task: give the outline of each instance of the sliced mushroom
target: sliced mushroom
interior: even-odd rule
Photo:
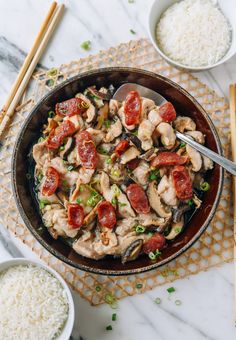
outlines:
[[[168,208],[164,206],[162,202],[161,201],[160,195],[158,193],[155,180],[154,182],[153,180],[149,185],[147,193],[148,195],[150,205],[155,212],[161,217],[171,217],[172,214],[170,210],[168,212]]]
[[[104,139],[105,142],[107,143],[112,141],[117,137],[121,135],[122,131],[122,126],[121,122],[119,118],[117,118],[116,122],[112,124],[111,125],[109,128],[107,133]]]
[[[202,158],[200,153],[187,144],[186,147],[186,151],[189,157],[193,167],[192,168],[193,171],[196,172],[200,171],[200,170],[202,166]]]
[[[126,263],[127,262],[135,260],[139,255],[142,249],[143,241],[142,239],[138,239],[136,240],[130,244],[127,248],[123,253],[121,257],[122,264]]]
[[[77,253],[83,256],[91,258],[96,260],[100,259],[105,256],[103,255],[99,255],[94,249],[93,241],[91,232],[89,231],[87,232],[86,232],[77,240],[73,243],[73,248],[75,251]]]
[[[59,235],[58,235],[57,231],[52,228],[54,227],[51,227],[47,229],[49,233],[53,238],[53,239],[57,240]]]
[[[146,151],[147,150],[149,150],[152,146],[153,145],[152,134],[155,128],[155,127],[149,120],[145,119],[140,123],[138,130],[138,138],[141,140],[142,144],[142,149]]]
[[[118,208],[118,215],[123,218],[134,217],[135,217],[135,213],[133,209],[132,209],[130,204],[125,194],[121,191],[120,192],[118,196],[117,194]]]
[[[104,120],[108,118],[109,107],[107,101],[99,110],[97,114],[97,122],[96,129],[101,129],[102,126],[104,122]]]
[[[164,175],[158,185],[157,191],[164,203],[169,206],[177,206],[178,202],[177,196],[176,195],[176,191],[174,187],[173,182],[171,177],[167,177],[167,175]]]
[[[178,235],[182,232],[184,224],[184,218],[182,217],[180,221],[176,223],[173,223],[171,227],[171,229],[168,235],[164,237],[168,240],[172,240]]]
[[[67,160],[68,155],[69,155],[75,146],[75,139],[72,137],[68,137],[68,138],[63,151],[60,152],[60,157],[65,160]]]
[[[163,225],[164,222],[165,224],[165,218],[161,217],[158,217],[155,213],[151,213],[151,212],[147,214],[139,214],[137,218],[138,218],[139,222],[142,226],[147,227],[152,225],[155,226],[159,226]]]
[[[159,150],[157,149],[153,147],[153,148],[150,149],[141,155],[140,154],[139,158],[144,160],[149,161],[154,157],[156,156],[156,152]]]
[[[174,122],[175,129],[182,133],[185,131],[192,131],[196,130],[196,125],[194,121],[189,117],[182,116],[178,116]]]
[[[195,203],[195,208],[198,209],[199,209],[202,203],[202,201],[198,198],[196,194],[194,194],[193,199],[194,205]]]
[[[44,167],[45,163],[46,162],[50,162],[51,158],[53,157],[53,153],[46,147],[45,142],[45,141],[38,143],[33,146],[33,157],[36,163],[37,167],[37,169],[41,169]]]
[[[111,202],[111,201],[113,197],[113,193],[111,189],[110,184],[109,176],[103,171],[102,170],[100,180],[101,190],[102,194],[107,201]]]
[[[92,86],[87,88],[87,92],[92,94],[94,96],[100,99],[108,101],[111,99],[111,96],[109,92],[104,87],[102,88],[98,91],[95,86]]]
[[[122,139],[125,139],[132,142],[137,148],[138,150],[142,152],[141,142],[137,136],[132,133],[128,132],[127,132],[122,135]]]
[[[183,214],[191,209],[190,205],[186,204],[187,205],[183,205],[180,207],[172,209],[172,215],[174,224],[175,223],[180,222],[181,218],[182,218]]]
[[[201,144],[205,144],[205,138],[204,134],[200,131],[194,130],[196,131],[187,131],[185,134],[190,136],[196,141]]]
[[[171,125],[167,123],[163,122],[156,127],[157,134],[158,133],[161,137],[161,141],[163,145],[164,145],[166,149],[170,149],[174,147],[176,139],[176,136],[174,131]]]
[[[148,117],[149,121],[155,126],[156,126],[162,122],[163,121],[161,116],[159,114],[159,107],[157,107],[153,109],[149,112]]]
[[[120,158],[120,162],[121,164],[125,164],[132,160],[136,158],[140,155],[140,152],[136,147],[132,146],[129,148],[122,154]]]

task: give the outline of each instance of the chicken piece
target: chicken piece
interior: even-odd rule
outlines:
[[[80,98],[88,104],[89,108],[87,109],[85,115],[86,113],[87,119],[86,117],[86,122],[89,123],[93,122],[96,118],[96,116],[97,116],[95,107],[89,99],[84,95],[80,93],[79,93],[74,97]]]
[[[128,130],[133,130],[135,129],[135,125],[128,125],[125,123],[125,119],[124,106],[120,106],[122,107],[118,110],[118,115],[121,121],[123,126]]]
[[[67,155],[67,160],[69,164],[73,164],[77,166],[81,165],[81,164],[78,153],[76,147],[69,153],[68,157]]]
[[[134,229],[133,229],[137,222],[138,221],[134,218],[129,217],[129,218],[124,219],[120,220],[118,220],[117,225],[115,231],[118,236],[125,236],[128,234],[134,236],[137,234],[135,233]]]
[[[175,189],[173,183],[172,179],[170,176],[169,178],[165,175],[164,175],[161,180],[159,184],[158,183],[157,191],[164,203],[170,206],[177,206],[178,202]]]
[[[98,145],[104,140],[105,134],[103,131],[91,128],[87,128],[87,133],[88,131],[91,135],[93,140],[97,147],[97,145]]]
[[[130,204],[125,194],[121,191],[120,190],[120,194],[117,196],[118,206],[118,215],[123,218],[134,217],[135,217],[135,213],[133,209],[132,209]]]
[[[112,141],[117,137],[121,135],[122,131],[122,125],[120,119],[117,118],[116,122],[112,124],[111,125],[109,128],[107,133],[104,139],[104,141],[108,143]]]
[[[202,166],[202,158],[200,153],[196,150],[187,144],[186,145],[186,152],[188,155],[192,164],[192,171],[196,172],[200,171],[200,170]]]
[[[116,253],[116,247],[118,244],[118,240],[116,235],[112,230],[108,229],[107,229],[102,232],[98,232],[93,244],[94,249],[97,254],[103,256],[108,255],[112,255]]]
[[[145,119],[140,123],[138,130],[138,137],[142,143],[142,149],[146,151],[147,150],[149,150],[152,146],[153,145],[152,134],[155,128],[155,127],[149,120]]]
[[[139,222],[142,226],[147,227],[152,225],[155,226],[160,226],[164,224],[165,222],[165,218],[161,217],[159,217],[154,213],[149,213],[147,214],[139,214],[138,217]]]
[[[44,196],[41,192],[41,187],[43,183],[43,180],[40,184],[38,194],[38,200],[41,201],[47,202],[51,204],[53,203],[58,204],[60,204],[60,201],[57,195],[55,194],[48,196]],[[45,204],[45,206],[42,210],[47,206]]]
[[[150,170],[149,165],[146,161],[142,160],[136,168],[134,169],[132,174],[135,181],[144,186],[145,185],[146,185],[148,181],[149,173]]]
[[[71,186],[76,185],[79,175],[78,171],[68,171],[63,177],[63,178],[67,183],[69,187],[73,187]]]
[[[120,158],[120,162],[121,164],[125,164],[129,162],[129,161],[134,159],[138,157],[140,155],[140,151],[134,146],[129,147],[123,154],[122,154]]]
[[[68,172],[67,168],[64,163],[62,158],[58,157],[54,157],[56,158],[51,159],[50,164],[46,163],[45,162],[44,170],[47,170],[48,166],[52,166],[59,174],[64,175]]]
[[[38,143],[33,146],[33,157],[36,163],[37,167],[37,169],[41,169],[44,166],[45,162],[49,162],[53,156],[53,153],[50,151],[48,149],[45,145],[45,141]]]
[[[97,260],[103,257],[103,255],[99,255],[94,249],[93,239],[92,235],[90,231],[86,231],[80,238],[73,243],[73,246],[72,246],[76,253],[77,253],[83,256]]]
[[[165,149],[170,149],[174,147],[176,139],[176,136],[172,127],[170,124],[163,122],[161,122],[156,128],[156,132],[161,136],[161,140],[162,144],[167,148]]]
[[[205,138],[204,134],[200,131],[196,131],[198,130],[194,131],[190,131],[186,132],[186,135],[188,135],[192,137],[195,141],[201,144],[205,144]]]
[[[148,114],[155,106],[155,102],[152,100],[148,98],[142,98],[142,108],[141,115],[142,119],[146,119]]]
[[[178,116],[174,122],[175,129],[182,133],[185,131],[192,131],[196,130],[196,125],[195,123],[190,117]]]
[[[66,237],[70,237],[72,238],[76,236],[78,232],[78,229],[72,229],[70,225],[68,223],[68,219],[66,211],[61,205],[57,204],[52,204],[50,205],[46,205],[44,211],[43,216],[43,220],[45,224],[48,228],[53,228],[53,230],[58,234],[56,235]]]
[[[157,107],[153,109],[148,113],[148,120],[155,126],[156,126],[162,122],[163,121],[161,116],[159,114],[159,107]]]
[[[83,128],[84,124],[84,122],[81,116],[77,115],[72,115],[74,116],[67,116],[62,120],[66,120],[64,121],[68,120],[71,121],[74,125],[76,129],[76,131],[81,130]]]
[[[169,208],[170,207],[165,207],[163,203],[161,202],[161,198],[158,192],[156,185],[156,181],[152,181],[149,185],[148,190],[147,192],[150,205],[153,210],[161,217],[167,218],[171,217],[172,214]]]
[[[111,201],[113,197],[113,191],[111,189],[110,185],[109,176],[103,171],[102,170],[100,180],[101,190],[102,194],[107,201],[111,202]]]
[[[203,168],[205,171],[213,169],[214,165],[213,161],[207,157],[203,155],[202,156],[203,164]]]
[[[120,103],[116,100],[115,99],[111,99],[109,102],[109,111],[111,116],[112,116],[116,115],[120,107]]]

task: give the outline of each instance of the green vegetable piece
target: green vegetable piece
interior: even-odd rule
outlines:
[[[112,321],[116,321],[117,319],[117,315],[118,314],[114,313],[112,315]]]
[[[55,83],[53,79],[49,79],[46,81],[46,85],[49,87],[50,87],[54,86],[54,82]]]
[[[112,163],[112,159],[109,157],[106,161],[107,164],[111,164]]]
[[[44,141],[45,139],[45,138],[41,136],[38,140],[38,143],[40,143]]]
[[[113,193],[113,197],[118,197],[119,196],[121,191],[120,191],[119,187],[115,184],[114,183],[111,187],[111,189]]]
[[[175,304],[178,306],[180,306],[182,304],[181,300],[175,300]]]
[[[47,73],[47,75],[52,77],[57,75],[58,71],[56,68],[51,68]]]
[[[143,284],[139,283],[137,285],[136,283],[136,288],[139,289],[141,289],[143,286]]]
[[[101,286],[96,286],[96,288],[95,288],[97,292],[100,292],[102,290]]]
[[[112,204],[112,205],[116,206],[117,204],[117,199],[116,198],[112,198],[111,202]]]
[[[149,252],[149,254],[148,255],[151,260],[156,260],[156,256],[154,252]]]
[[[103,125],[108,129],[111,125],[111,121],[107,119],[105,121],[104,119]]]
[[[43,199],[39,201],[39,205],[40,209],[44,209],[45,206],[49,204],[51,204],[48,200],[44,199]]]
[[[158,297],[154,300],[156,304],[160,304],[161,303],[161,299]]]
[[[51,118],[53,118],[55,116],[55,112],[53,111],[49,111],[48,113],[48,117]]]
[[[136,32],[132,29],[130,29],[130,31],[132,34],[136,34]]]
[[[138,234],[144,233],[146,229],[145,228],[145,227],[141,225],[137,225],[135,228],[135,232]]]
[[[79,191],[82,192],[84,191],[84,186],[81,184],[79,188]]]
[[[181,142],[179,146],[179,148],[184,148],[186,145],[186,143],[182,142]]]
[[[39,173],[37,177],[39,182],[41,182],[41,181],[43,178],[44,177],[42,173]]]
[[[167,292],[170,293],[172,293],[176,291],[174,287],[169,287],[168,289],[167,287]]]
[[[127,206],[127,203],[118,202],[118,205],[121,207]]]
[[[69,165],[67,168],[68,171],[70,171],[74,170],[74,166],[73,165]]]
[[[91,48],[91,41],[87,40],[88,41],[83,41],[85,42],[81,43],[80,47],[85,50],[90,50]]]
[[[189,207],[190,206],[193,206],[194,204],[194,202],[191,198],[188,202]]]
[[[158,180],[156,179],[160,176],[160,172],[159,169],[154,169],[156,170],[152,170],[150,171],[149,180],[150,182],[154,180]]]
[[[160,256],[161,254],[161,253],[157,248],[155,252],[156,257]]]
[[[81,198],[79,198],[76,200],[77,204],[81,204],[82,201]]]
[[[109,324],[106,328],[106,330],[111,331],[112,330],[112,326],[110,325]]]
[[[205,192],[209,190],[210,188],[210,184],[207,182],[203,182],[200,186],[201,190]]]

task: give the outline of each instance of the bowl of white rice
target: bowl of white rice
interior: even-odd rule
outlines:
[[[54,339],[61,340],[69,340],[74,324],[74,304],[70,290],[65,282],[57,272],[45,265],[39,262],[21,258],[14,259],[0,263],[0,338],[6,340],[19,339],[50,340]]]
[[[200,71],[209,69],[219,65],[230,59],[236,53],[236,37],[235,39],[236,25],[235,17],[236,9],[236,4],[235,0],[183,0],[179,1],[173,0],[156,0],[152,5],[149,15],[149,33],[151,41],[156,49],[166,61],[178,68],[186,69],[190,71]]]

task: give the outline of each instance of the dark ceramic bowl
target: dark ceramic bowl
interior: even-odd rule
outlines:
[[[161,256],[155,264],[146,256],[142,256],[134,261],[123,265],[119,259],[108,257],[97,261],[80,256],[61,240],[55,240],[51,237],[46,228],[42,228],[42,221],[32,189],[32,184],[26,177],[29,167],[28,155],[33,143],[38,139],[42,126],[47,120],[47,112],[55,107],[56,103],[72,97],[77,93],[92,85],[108,87],[112,83],[117,89],[122,83],[129,82],[140,84],[158,92],[168,100],[172,102],[176,109],[178,114],[189,116],[196,122],[197,126],[206,136],[206,146],[221,155],[221,145],[215,127],[207,114],[194,98],[177,84],[157,74],[133,68],[106,68],[87,72],[72,78],[59,85],[44,97],[34,108],[24,123],[16,142],[13,156],[12,169],[12,179],[15,198],[21,215],[27,227],[40,243],[50,252],[64,262],[77,268],[94,273],[109,275],[118,275],[139,273],[153,269],[169,262],[187,250],[200,236],[205,230],[214,216],[222,190],[223,180],[223,170],[217,164],[208,174],[206,179],[210,184],[210,190],[205,194],[201,208],[197,211],[188,224],[183,233],[176,238],[172,245],[163,250]]]

